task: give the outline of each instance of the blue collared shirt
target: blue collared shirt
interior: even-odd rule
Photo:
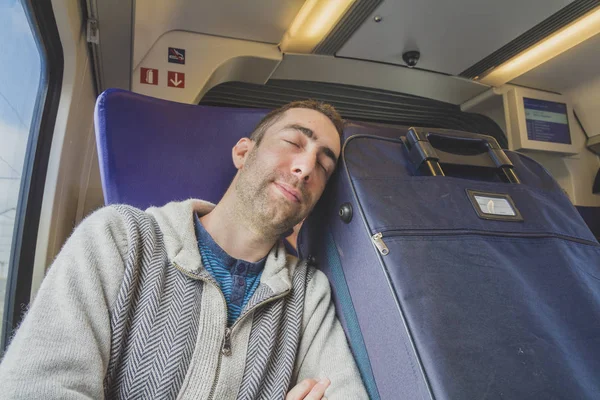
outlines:
[[[222,249],[213,239],[203,226],[195,213],[195,228],[200,254],[202,259],[203,265],[216,281],[219,285],[227,303],[227,308],[228,326],[231,326],[239,316],[242,310],[255,291],[259,284],[261,275],[265,265],[266,257],[254,263],[233,258]]]

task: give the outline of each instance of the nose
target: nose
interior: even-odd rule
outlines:
[[[304,181],[304,183],[308,183],[310,181],[311,177],[316,165],[316,155],[305,153],[294,158],[292,165],[292,174],[296,176],[300,180]]]

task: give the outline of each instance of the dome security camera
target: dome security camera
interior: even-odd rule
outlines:
[[[417,64],[420,58],[420,52],[418,51],[407,51],[402,54],[402,56],[403,60],[409,68],[415,67]]]

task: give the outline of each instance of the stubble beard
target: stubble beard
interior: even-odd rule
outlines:
[[[294,178],[281,176],[276,171],[268,172],[263,169],[256,160],[256,148],[254,148],[249,155],[244,168],[240,172],[235,186],[236,198],[235,214],[239,219],[244,220],[255,230],[266,236],[277,237],[288,231],[305,218],[305,213],[303,207],[296,207],[283,197],[275,198],[269,193],[274,182],[280,180],[291,184]],[[303,193],[303,201],[307,201],[307,196]]]

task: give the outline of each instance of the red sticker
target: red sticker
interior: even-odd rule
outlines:
[[[158,85],[158,69],[147,68],[141,67],[140,78],[140,83],[154,85]]]
[[[184,88],[185,86],[185,74],[180,72],[168,71],[168,87]]]

